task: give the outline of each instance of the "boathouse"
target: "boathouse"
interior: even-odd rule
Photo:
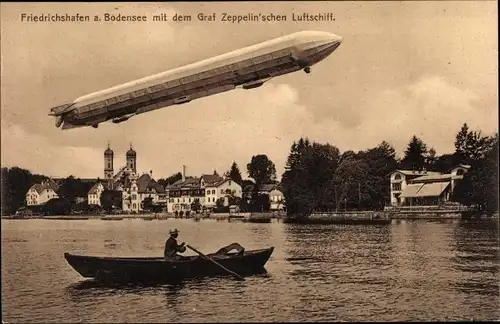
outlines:
[[[391,203],[392,206],[435,206],[450,202],[451,196],[456,186],[457,182],[463,179],[463,175],[469,170],[470,165],[459,165],[447,173],[432,172],[424,170],[420,171],[406,170],[396,170],[392,172],[390,177]]]

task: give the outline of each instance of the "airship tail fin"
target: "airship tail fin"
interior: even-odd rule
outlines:
[[[52,111],[48,114],[51,116],[59,116],[66,112],[70,110],[70,108],[75,104],[73,103],[69,103],[67,104],[61,105],[53,108],[49,111]]]

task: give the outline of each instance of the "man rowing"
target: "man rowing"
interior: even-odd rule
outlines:
[[[170,237],[166,240],[164,252],[164,256],[165,260],[177,260],[181,258],[183,257],[177,254],[178,253],[184,253],[186,250],[185,244],[184,242],[180,244],[177,243],[177,239],[179,232],[177,229],[172,229],[174,230],[170,230]]]

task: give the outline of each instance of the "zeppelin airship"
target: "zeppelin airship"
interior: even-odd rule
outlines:
[[[209,96],[238,88],[247,89],[257,88],[267,81],[278,76],[302,70],[307,73],[311,73],[311,66],[326,58],[341,44],[343,38],[331,33],[320,31],[301,31],[253,45],[154,75],[79,97],[72,102],[51,109],[50,115],[56,118],[55,126],[64,129],[88,126],[97,128],[99,124],[110,120],[114,123],[121,123],[136,115],[173,105],[183,104],[196,99]]]

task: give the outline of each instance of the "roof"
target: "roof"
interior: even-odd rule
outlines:
[[[57,192],[59,190],[59,186],[52,180],[47,180],[49,181],[44,181],[40,184],[35,184],[30,187],[30,191],[32,189],[36,190],[38,194],[40,194],[45,190],[52,190],[55,192]]]
[[[432,175],[439,175],[442,173],[430,171],[425,171],[407,170],[401,170],[397,169],[390,173],[392,174],[397,172],[401,173],[405,175],[411,176],[415,176]]]
[[[205,186],[208,187],[218,187],[223,184],[229,181],[233,181],[232,178],[228,177],[227,178],[221,179],[221,180],[211,184]],[[237,182],[233,182],[235,183],[238,185],[240,185],[236,183]]]
[[[276,188],[278,186],[275,184],[264,184],[260,187],[259,191],[262,191],[269,192]]]
[[[423,186],[423,184],[410,184],[409,186],[408,184],[401,194],[400,197],[416,197],[416,195],[418,192]]]
[[[444,174],[439,174],[437,175],[427,175],[418,177],[411,180],[412,183],[418,182],[433,181],[439,181],[457,179],[461,179],[464,177],[460,175]]]
[[[184,180],[181,179],[172,184],[167,187],[167,189],[172,189],[191,188],[199,188],[200,186],[200,178],[194,177],[190,177]]]
[[[100,184],[101,185],[102,185],[105,190],[108,189],[108,184],[107,182],[99,181],[92,186],[88,193],[89,194],[97,194],[97,190]]]
[[[180,67],[157,74],[136,80],[82,96],[75,100],[75,108],[91,105],[95,103],[105,101],[108,99],[125,95],[137,96],[132,93],[139,92],[138,96],[142,95],[142,92],[151,87],[162,85],[167,82],[181,78],[204,72],[208,74],[219,67],[237,63],[246,60],[281,49],[287,46],[305,43],[312,43],[327,39],[331,39],[334,35],[326,32],[308,31],[301,31],[246,47]],[[163,90],[163,86],[155,91]]]
[[[436,183],[432,183],[424,184],[424,185],[417,194],[417,197],[436,197],[441,195],[443,191],[447,188],[450,183],[451,182],[434,182]]]
[[[152,179],[150,175],[146,173],[146,174],[141,175],[136,181],[136,182],[138,189],[138,193],[144,193],[153,189],[157,192],[161,193],[165,192],[164,188],[153,179]]]
[[[414,197],[436,197],[440,196],[445,189],[449,186],[450,182],[432,182],[434,183],[414,184],[408,185],[405,189],[400,196],[405,198]]]
[[[104,155],[113,155],[114,153],[112,149],[111,151],[109,144],[108,145],[108,146],[106,150],[104,151]]]
[[[456,169],[458,168],[462,168],[468,170],[472,167],[469,165],[464,164],[460,164],[458,165],[448,169],[449,172],[451,172]]]
[[[126,153],[126,156],[136,156],[136,151],[134,150],[133,149],[131,145],[130,148]]]
[[[222,181],[223,179],[221,176],[212,174],[205,174],[207,175],[202,175],[201,178],[205,183],[206,184],[210,184]]]
[[[75,179],[79,180],[84,183],[90,183],[88,182],[94,183],[100,180],[99,178],[77,178]],[[65,178],[55,178],[53,179],[57,184],[57,182],[61,183],[65,181],[67,179]]]

